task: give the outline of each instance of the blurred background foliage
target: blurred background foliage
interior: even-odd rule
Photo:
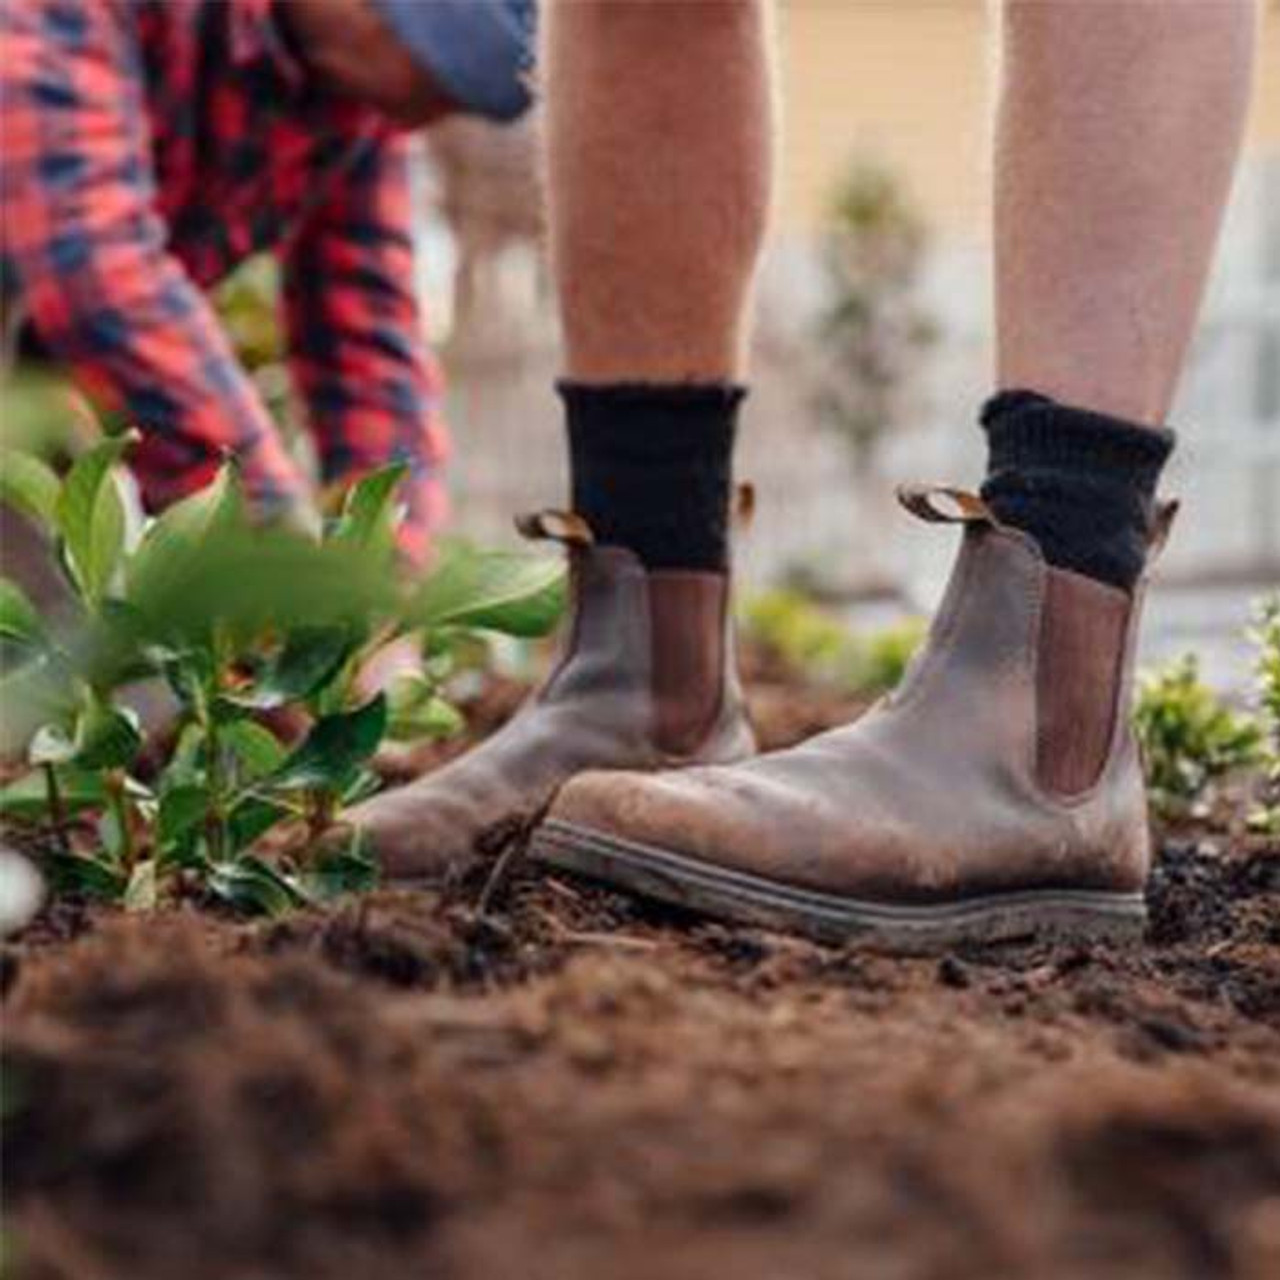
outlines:
[[[855,473],[866,472],[882,439],[905,426],[920,406],[911,389],[922,355],[940,339],[940,324],[920,300],[920,285],[930,242],[926,226],[899,176],[887,163],[856,157],[834,189],[821,257],[829,298],[814,322],[819,362],[811,404],[817,420],[842,440]]]

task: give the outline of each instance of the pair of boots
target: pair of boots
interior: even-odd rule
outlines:
[[[521,824],[535,823],[531,852],[542,862],[711,914],[836,941],[855,939],[905,952],[1050,933],[1083,939],[1140,935],[1150,848],[1141,762],[1127,716],[1142,582],[1130,591],[1048,563],[1036,538],[999,520],[982,498],[954,491],[914,489],[899,494],[906,508],[926,520],[964,523],[962,549],[940,612],[901,686],[856,722],[787,750],[757,757],[733,663],[727,574],[646,569],[631,551],[581,540],[570,546],[574,619],[562,657],[548,680],[509,724],[470,754],[398,791],[374,798],[347,815],[367,834],[391,880],[429,881]],[[1163,507],[1152,524],[1151,542],[1162,541],[1173,511]]]

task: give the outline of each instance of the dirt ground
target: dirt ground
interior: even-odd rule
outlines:
[[[191,908],[140,918],[59,905],[4,951],[7,1273],[36,1280],[579,1280],[921,1280],[1280,1276],[1280,850],[1203,830],[1163,833],[1147,945],[1125,949],[1017,949],[902,962],[694,920],[519,867],[485,916],[476,913],[483,869],[438,894],[384,891],[332,913],[245,924]],[[823,693],[756,682],[753,703],[774,744],[824,726],[850,710]],[[497,722],[518,692],[500,688],[484,703],[482,723]]]

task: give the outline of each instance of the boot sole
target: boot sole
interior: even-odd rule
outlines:
[[[717,867],[674,852],[553,819],[544,822],[533,836],[530,854],[544,864],[700,913],[838,944],[853,943],[901,954],[928,954],[965,944],[1009,943],[1034,939],[1070,942],[1130,942],[1142,939],[1148,916],[1143,894],[1081,890],[1037,890],[976,897],[945,904],[896,905],[862,900],[791,886],[739,871]]]

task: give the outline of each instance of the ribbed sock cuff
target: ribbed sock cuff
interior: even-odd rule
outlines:
[[[1132,588],[1144,566],[1156,488],[1161,472],[1175,446],[1175,432],[1165,428],[1150,428],[1089,410],[1067,406],[1029,390],[1002,391],[986,403],[980,417],[989,445],[988,474],[981,494],[999,519],[1034,536],[1049,563],[1125,589]]]
[[[570,452],[573,508],[589,522],[598,543],[631,548],[648,568],[724,569],[728,561],[728,525],[737,416],[746,388],[728,383],[690,384],[625,383],[593,385],[564,381],[556,386],[565,404]]]
[[[985,402],[979,419],[987,435],[990,451],[990,472],[1007,467],[1048,465],[1094,473],[1101,470],[1130,482],[1152,497],[1161,471],[1176,445],[1176,433],[1168,428],[1143,426],[1096,412],[1064,405],[1031,390],[1002,391]]]

